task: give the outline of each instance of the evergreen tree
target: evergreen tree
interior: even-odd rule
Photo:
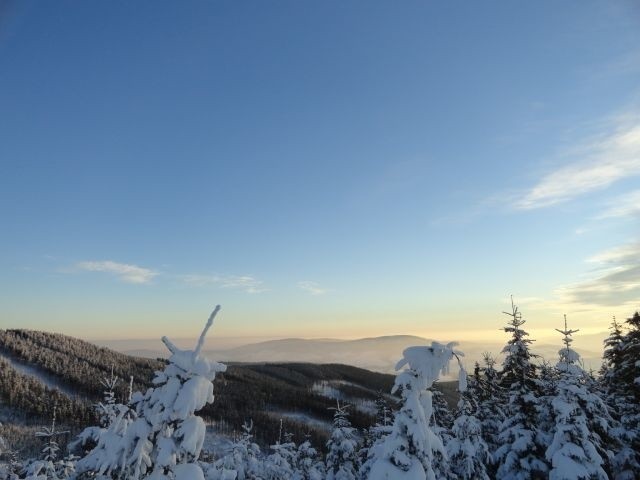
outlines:
[[[471,381],[471,389],[460,392],[460,399],[458,403],[457,415],[452,427],[452,438],[447,446],[448,456],[454,478],[461,480],[489,480],[487,467],[490,462],[490,455],[487,445],[483,439],[481,423],[477,417],[478,405],[475,395],[475,381]]]
[[[111,425],[115,422],[119,415],[126,407],[116,401],[115,394],[115,389],[119,381],[118,377],[114,375],[114,370],[112,365],[110,376],[102,378],[100,382],[104,389],[103,394],[103,401],[98,403],[96,409],[100,422],[100,426],[94,426],[86,427],[68,446],[69,452],[85,455],[96,447],[99,442],[101,435],[105,434]]]
[[[327,480],[356,480],[359,465],[358,451],[359,443],[355,431],[348,418],[348,405],[341,405],[337,400],[337,405],[334,410],[333,427],[330,439],[327,442],[326,468]]]
[[[381,450],[386,436],[390,434],[392,430],[393,420],[393,413],[382,391],[379,391],[375,401],[376,409],[376,423],[367,429],[363,445],[359,453],[361,467],[359,473],[359,479],[366,480],[368,477],[374,461],[381,456]]]
[[[292,478],[297,464],[297,450],[296,445],[293,441],[291,435],[283,432],[283,423],[280,419],[280,431],[278,440],[275,444],[271,446],[272,452],[265,460],[264,469],[265,480],[288,480]]]
[[[452,429],[454,421],[454,417],[442,391],[435,386],[438,382],[434,382],[434,386],[430,390],[432,394],[432,398],[433,412],[430,423],[430,427],[441,440],[443,445],[443,450],[434,452],[433,457],[432,465],[436,478],[442,480],[453,479],[454,475],[450,467],[449,459],[445,453],[454,435]]]
[[[613,477],[617,480],[628,480],[640,478],[640,343],[640,314],[636,312],[626,322],[628,331],[624,331],[614,318],[611,327],[611,333],[605,341],[605,349],[603,357],[603,366],[601,370],[601,379],[606,400],[614,418],[614,425],[612,429],[612,435],[618,443],[612,463]]]
[[[90,454],[78,463],[78,471],[83,472],[92,472],[114,478],[166,480],[197,480],[205,478],[197,461],[204,441],[205,423],[194,413],[213,401],[213,381],[217,372],[225,371],[226,366],[209,360],[201,354],[206,336],[220,307],[218,305],[211,314],[194,350],[180,350],[165,336],[162,340],[171,353],[165,370],[157,373],[153,381],[154,387],[148,389],[144,395],[137,393],[131,399],[137,417],[129,424],[123,421],[127,413],[121,412],[108,431],[110,435],[102,436],[99,444]]]
[[[323,480],[326,478],[326,474],[324,464],[320,459],[317,450],[313,447],[307,438],[304,442],[299,445],[297,455],[297,463],[292,480]]]
[[[242,427],[242,432],[238,440],[233,443],[230,451],[222,458],[215,462],[207,472],[207,480],[221,480],[232,477],[236,480],[256,480],[262,478],[263,472],[262,473],[263,466],[259,456],[261,455],[259,446],[253,442],[253,436],[251,432],[253,428],[253,423],[251,420],[249,423],[245,422]]]
[[[503,350],[505,357],[500,377],[500,386],[508,392],[508,399],[505,408],[506,417],[501,426],[498,438],[499,446],[495,454],[498,464],[497,477],[505,480],[546,479],[549,468],[544,455],[546,448],[543,438],[540,438],[538,426],[539,400],[538,384],[536,380],[536,368],[532,361],[533,356],[528,348],[532,342],[522,327],[525,322],[512,299],[512,312],[503,312],[510,316],[510,320],[504,331],[512,336]]]
[[[402,405],[400,410],[396,413],[392,431],[385,439],[380,455],[373,463],[368,480],[403,479],[419,479],[436,480],[432,465],[435,452],[445,453],[442,441],[429,426],[433,410],[431,387],[441,373],[446,375],[450,361],[456,353],[453,349],[455,343],[444,345],[434,342],[429,346],[417,346],[404,349],[403,359],[398,362],[396,369],[406,368],[397,375],[392,393],[400,391]]]
[[[481,429],[483,438],[490,452],[495,452],[499,446],[498,438],[502,423],[506,419],[503,408],[502,401],[505,397],[504,393],[498,383],[498,373],[495,367],[495,360],[490,353],[485,352],[483,355],[483,367],[474,371],[474,378],[473,389],[477,392],[478,404],[477,418],[481,423]],[[490,461],[490,465],[489,472],[494,473],[495,461],[492,454]]]
[[[607,409],[601,399],[587,388],[586,374],[579,365],[579,355],[571,347],[572,335],[578,331],[568,329],[565,316],[565,330],[556,330],[563,335],[564,346],[559,352],[560,357],[557,367],[559,378],[556,395],[552,402],[555,419],[555,426],[552,440],[546,451],[546,456],[552,467],[549,473],[549,480],[605,480],[609,478],[603,467],[605,461],[599,453],[602,449],[600,436],[589,428],[594,423],[596,414],[598,423],[607,423]]]
[[[45,442],[42,451],[41,459],[32,462],[26,467],[27,479],[50,480],[57,480],[59,479],[57,466],[60,448],[56,438],[70,432],[58,430],[56,423],[56,407],[54,404],[51,427],[44,427],[36,433],[36,437],[43,438]]]

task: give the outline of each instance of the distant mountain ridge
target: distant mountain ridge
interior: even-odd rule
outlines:
[[[369,370],[385,373],[394,373],[396,364],[406,347],[416,345],[428,345],[434,340],[413,335],[392,335],[348,340],[325,338],[318,339],[288,338],[263,341],[229,348],[215,348],[206,350],[206,354],[211,358],[221,361],[243,363],[284,362],[335,363],[351,365]],[[608,333],[602,332],[597,334],[575,335],[574,346],[583,359],[585,368],[597,370],[601,363],[602,341]],[[469,371],[476,361],[481,361],[484,353],[489,352],[500,361],[502,351],[507,339],[506,334],[503,341],[461,341],[459,347],[465,354],[464,364]],[[532,351],[551,363],[558,359],[558,351],[562,346],[558,337],[558,343],[553,343],[553,337],[545,337],[541,342],[533,341]],[[153,358],[165,356],[163,351],[150,349],[138,350],[133,349],[124,351],[128,354]]]

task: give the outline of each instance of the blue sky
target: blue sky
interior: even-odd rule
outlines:
[[[265,336],[352,337],[402,333],[436,336],[495,335],[509,294],[517,296],[532,331],[549,331],[568,312],[585,331],[604,331],[612,314],[627,315],[640,306],[640,245],[638,237],[640,194],[640,9],[631,2],[392,2],[362,1],[38,2],[3,2],[0,18],[0,325],[55,330],[90,338],[154,337],[162,333],[193,336],[215,303],[224,305],[217,327],[220,336]]]

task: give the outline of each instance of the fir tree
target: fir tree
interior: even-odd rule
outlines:
[[[501,426],[498,438],[499,446],[494,455],[498,463],[497,477],[506,480],[519,480],[542,479],[547,477],[548,467],[544,454],[546,447],[538,429],[538,411],[539,407],[538,386],[536,379],[536,368],[532,361],[533,356],[528,348],[532,342],[522,327],[525,322],[512,299],[512,312],[503,312],[511,317],[504,331],[512,336],[503,350],[505,357],[500,377],[500,386],[509,392],[505,411],[506,417]]]
[[[377,458],[381,456],[381,449],[385,438],[392,432],[393,418],[393,413],[382,391],[379,391],[375,400],[376,410],[376,420],[375,424],[367,429],[360,452],[360,465],[359,478],[364,480],[368,478],[373,463]]]
[[[278,441],[270,447],[273,452],[265,459],[264,470],[265,479],[270,480],[287,480],[293,477],[297,462],[297,450],[296,445],[293,441],[291,435],[284,432],[282,419],[280,422],[280,431]]]
[[[214,463],[207,473],[207,480],[221,480],[232,476],[236,480],[255,480],[262,477],[262,471],[263,467],[260,458],[260,448],[253,440],[252,430],[253,428],[253,422],[245,422],[242,426],[242,432],[238,440],[233,443],[231,449],[225,456]]]
[[[487,352],[483,354],[483,366],[480,371],[474,372],[474,378],[477,374],[477,379],[474,385],[475,392],[477,390],[478,405],[477,418],[480,420],[483,439],[487,445],[490,452],[495,452],[499,446],[498,438],[502,423],[505,419],[505,417],[502,401],[505,397],[503,389],[498,385],[498,373],[495,367],[496,362],[492,355]],[[490,461],[490,466],[489,471],[494,473],[495,461],[492,454]]]
[[[132,397],[132,404],[137,416],[129,425],[125,420],[126,412],[121,412],[95,449],[77,465],[80,472],[90,472],[130,480],[149,478],[156,480],[165,479],[204,479],[203,473],[197,462],[203,443],[206,428],[204,421],[194,413],[213,401],[213,381],[217,372],[225,371],[226,366],[209,360],[201,354],[206,336],[220,307],[218,305],[211,314],[194,350],[180,350],[165,336],[162,340],[171,354],[165,370],[157,373],[153,381],[154,387],[148,389],[144,395],[137,393]]]
[[[317,450],[313,447],[307,438],[304,442],[299,445],[297,453],[297,463],[292,480],[323,480],[326,478],[326,474],[324,464],[320,459]]]
[[[610,336],[605,340],[605,349],[603,357],[603,366],[601,370],[601,380],[608,404],[615,420],[612,435],[618,442],[615,455],[612,462],[613,477],[617,480],[628,480],[640,478],[640,354],[640,314],[637,312],[626,321],[628,331],[624,332],[621,326],[613,319]]]
[[[54,404],[51,427],[43,427],[42,430],[37,432],[36,436],[45,439],[44,447],[42,453],[41,459],[33,462],[27,466],[27,479],[57,480],[59,479],[57,466],[60,448],[57,439],[61,435],[67,434],[70,432],[58,430],[56,423],[56,407]]]
[[[453,415],[442,391],[436,387],[437,382],[434,382],[434,386],[430,389],[432,396],[433,412],[430,423],[430,427],[441,440],[443,445],[443,450],[434,452],[433,457],[432,465],[436,478],[442,480],[453,479],[454,475],[450,467],[449,459],[445,453],[448,449],[449,444],[454,436],[452,430],[454,419]]]
[[[447,446],[448,456],[454,478],[461,480],[489,480],[487,466],[490,462],[490,455],[487,445],[483,439],[481,423],[477,417],[478,405],[475,395],[474,381],[470,389],[460,392],[460,399],[458,403],[457,415],[452,427],[452,438]]]
[[[564,346],[559,352],[560,357],[557,367],[559,378],[556,395],[552,402],[555,419],[555,426],[552,440],[546,451],[546,456],[552,467],[549,473],[549,480],[605,480],[609,478],[603,467],[605,461],[599,453],[602,449],[600,437],[590,429],[590,423],[594,422],[594,416],[598,415],[598,422],[607,422],[607,409],[601,399],[595,394],[589,391],[586,385],[586,374],[579,365],[579,355],[571,347],[572,335],[578,331],[568,329],[565,315],[565,330],[556,330],[563,335]]]
[[[331,436],[327,442],[326,468],[327,480],[356,480],[359,465],[358,451],[359,443],[354,430],[348,418],[348,405],[341,405],[337,400],[337,405],[334,410],[333,427]]]
[[[429,346],[417,346],[404,349],[403,359],[398,362],[396,369],[406,368],[397,375],[392,393],[400,391],[402,405],[400,410],[396,413],[392,431],[385,439],[380,455],[373,463],[368,480],[403,479],[421,479],[436,480],[432,465],[435,452],[445,453],[442,441],[429,426],[433,410],[431,387],[441,373],[446,375],[451,360],[456,353],[454,349],[455,343],[444,345],[434,342]]]

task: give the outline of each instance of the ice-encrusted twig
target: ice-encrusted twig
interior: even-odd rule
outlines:
[[[198,342],[194,351],[194,358],[198,356],[204,344],[207,333],[210,328],[213,324],[214,319],[222,306],[217,305],[214,309],[209,317],[206,325],[199,338]]]

